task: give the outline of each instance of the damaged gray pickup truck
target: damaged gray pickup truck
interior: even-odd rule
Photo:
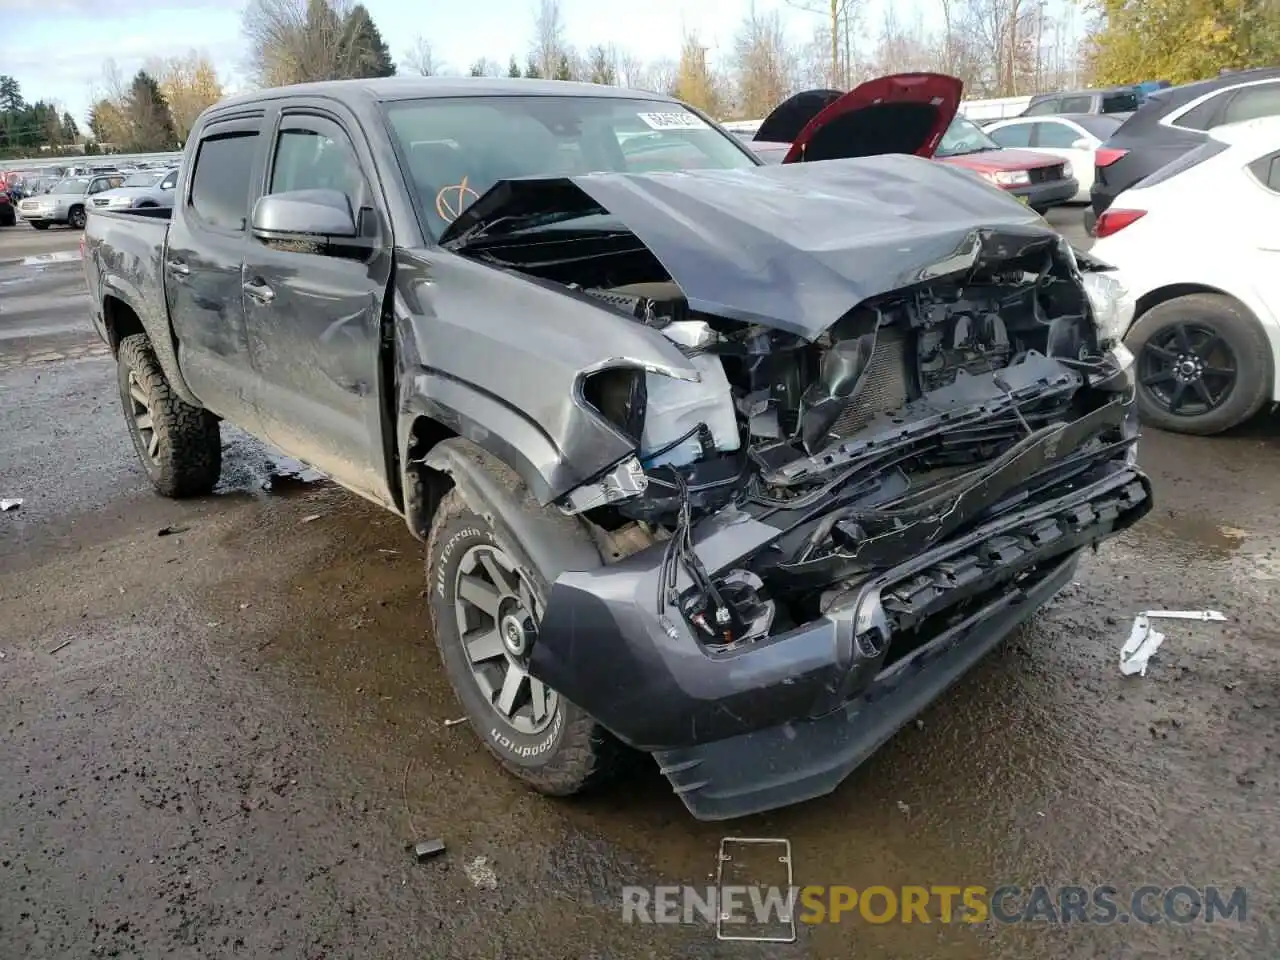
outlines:
[[[945,130],[956,104],[916,98],[906,83],[842,128],[859,159],[765,167],[728,133],[684,105],[659,96],[578,83],[443,79],[332,82],[259,92],[210,107],[192,130],[172,211],[91,212],[84,261],[97,329],[115,352],[127,424],[146,472],[164,496],[207,495],[219,480],[222,419],[261,437],[399,515],[426,544],[429,616],[446,672],[477,734],[507,769],[547,794],[568,795],[604,779],[629,747],[652,755],[694,817],[723,820],[823,795],[1069,581],[1083,551],[1131,525],[1151,508],[1150,484],[1137,467],[1131,356],[1098,338],[1106,268],[1077,254],[1036,215],[969,173],[912,156],[903,129],[926,141]],[[882,130],[897,131],[892,147],[876,149]]]

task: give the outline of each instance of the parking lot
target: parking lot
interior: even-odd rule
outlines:
[[[74,231],[0,229],[0,498],[23,498],[21,508],[0,514],[0,810],[0,957],[727,957],[1264,957],[1280,953],[1280,832],[1280,420],[1266,415],[1226,435],[1204,439],[1147,431],[1139,451],[1158,498],[1153,514],[1083,562],[1077,581],[824,800],[725,825],[694,822],[653,766],[642,764],[606,793],[568,802],[539,797],[499,772],[460,716],[426,627],[422,549],[397,519],[334,486],[299,474],[253,439],[224,426],[224,475],[216,495],[193,501],[164,501],[150,490],[124,429],[113,361],[90,327]],[[710,883],[722,835],[790,839],[796,884],[921,885],[1241,886],[1247,890],[1246,916],[1212,924],[870,923],[852,913],[840,924],[802,926],[795,944],[721,943],[706,923],[642,926],[622,922],[622,887]],[[1166,639],[1145,677],[1121,677],[1117,656],[1136,612],[1154,609],[1221,609],[1228,623],[1165,622]],[[1084,246],[1079,208],[1062,208],[1048,219]],[[417,864],[404,845],[439,836],[446,854]]]

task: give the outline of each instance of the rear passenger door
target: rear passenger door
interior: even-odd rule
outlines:
[[[190,171],[182,185],[183,195],[176,199],[163,266],[166,297],[178,347],[180,365],[186,382],[207,408],[252,432],[261,433],[256,414],[256,378],[251,361],[242,308],[241,275],[247,238],[251,183],[260,182],[266,137],[262,135],[263,117],[253,116],[211,122],[202,129]]]
[[[392,267],[392,237],[373,160],[353,118],[324,103],[284,109],[271,143],[263,196],[306,190],[333,190],[345,195],[361,236],[345,245],[251,237],[245,257],[243,284],[246,319],[256,367],[261,378],[262,411],[269,440],[347,486],[384,503],[392,503],[385,452],[390,435],[380,398],[394,387],[381,363],[383,303]]]

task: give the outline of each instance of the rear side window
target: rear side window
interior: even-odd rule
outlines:
[[[1185,113],[1174,122],[1175,126],[1193,130],[1202,131],[1208,130],[1212,126],[1222,104],[1222,94],[1212,97]]]
[[[1120,93],[1105,94],[1102,98],[1101,113],[1105,114],[1137,111],[1139,104],[1139,99],[1136,93],[1124,92]]]
[[[1046,122],[1037,123],[1036,145],[1041,147],[1067,149],[1071,148],[1074,142],[1080,138],[1079,132],[1062,122]]]
[[[258,140],[257,132],[240,131],[221,135],[210,136],[201,142],[194,163],[190,205],[197,216],[208,226],[235,231],[245,231],[248,213],[250,183]]]
[[[1087,113],[1091,112],[1092,106],[1092,96],[1084,95],[1086,96],[1075,96],[1063,98],[1060,102],[1060,109],[1054,112],[1063,113]]]
[[[1011,148],[1024,148],[1030,146],[1030,140],[1032,124],[1018,123],[988,131],[992,139],[1002,147]]]
[[[1141,187],[1150,187],[1169,179],[1194,167],[1227,149],[1227,145],[1211,138],[1204,143],[1182,155],[1139,182],[1134,186]]]
[[[1280,115],[1280,83],[1243,88],[1237,91],[1223,111],[1222,123],[1230,123]]]
[[[1259,182],[1273,192],[1280,193],[1280,152],[1274,152],[1258,159],[1249,165],[1249,170]]]
[[[1058,107],[1059,100],[1056,98],[1051,98],[1034,104],[1023,113],[1024,116],[1030,116],[1049,115],[1059,112]]]

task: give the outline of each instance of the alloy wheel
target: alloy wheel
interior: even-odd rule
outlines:
[[[527,735],[538,734],[550,724],[558,705],[558,695],[528,673],[527,658],[536,634],[541,608],[514,561],[494,545],[482,544],[469,548],[460,559],[455,580],[455,613],[464,654],[475,684],[498,717],[514,730]]]
[[[1208,325],[1193,323],[1177,323],[1160,330],[1146,342],[1139,356],[1139,381],[1156,404],[1175,416],[1200,416],[1218,408],[1230,395],[1237,381],[1236,357],[1225,339]]]
[[[159,438],[155,430],[153,416],[146,391],[135,372],[130,370],[128,374],[128,396],[131,416],[148,457],[153,463],[159,460]]]

